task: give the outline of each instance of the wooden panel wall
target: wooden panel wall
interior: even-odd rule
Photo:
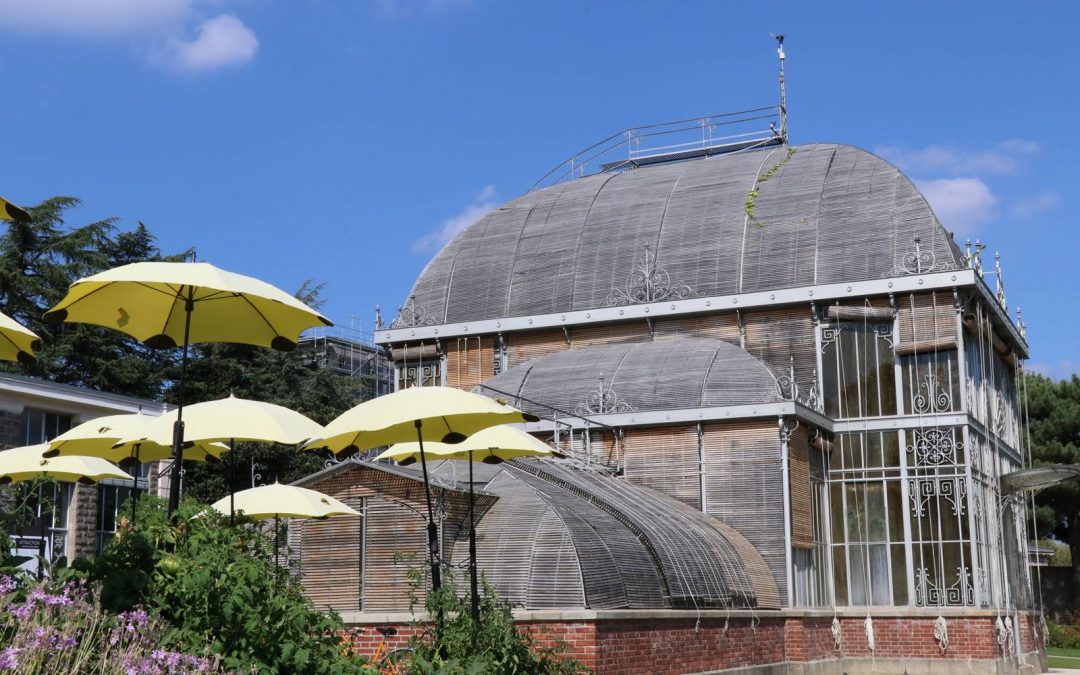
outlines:
[[[955,347],[956,336],[956,314],[952,292],[931,292],[897,297],[896,306],[899,322],[900,351],[912,349],[908,345],[921,348],[921,343],[926,343],[929,348],[933,348],[933,344],[937,342],[937,348],[947,348],[947,343],[951,342]]]
[[[792,433],[788,442],[790,494],[792,517],[792,545],[797,548],[813,548],[813,531],[811,489],[809,458],[810,451],[809,440],[809,433],[805,427],[801,426]]]
[[[652,488],[676,498],[696,508],[701,509],[699,468],[700,462],[698,433],[695,426],[671,426],[626,430],[623,440],[625,475],[628,480]]]
[[[691,337],[719,339],[736,345],[740,345],[740,335],[737,318],[733,312],[729,314],[673,319],[657,320],[654,324],[653,340],[661,340]]]
[[[781,447],[776,422],[741,422],[705,424],[703,441],[705,455],[707,512],[734,528],[745,537],[761,552],[783,597],[787,597],[783,491]]]
[[[813,318],[807,306],[745,313],[743,317],[746,350],[769,365],[777,375],[788,374],[793,356],[796,378],[799,384],[801,396],[806,396],[814,382],[814,372],[816,368],[816,351]]]
[[[444,343],[446,358],[446,385],[469,391],[494,375],[495,336],[481,336],[479,337],[467,337],[449,338]]]

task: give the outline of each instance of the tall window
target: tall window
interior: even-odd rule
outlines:
[[[821,341],[825,413],[837,418],[854,418],[897,414],[896,402],[892,322],[838,321],[822,324]]]
[[[905,354],[901,357],[903,400],[904,413],[918,415],[959,411],[961,403],[958,360],[956,349]]]
[[[25,445],[33,445],[47,442],[70,429],[72,425],[72,416],[27,408],[22,413],[20,437]]]
[[[441,360],[418,362],[398,365],[398,390],[416,386],[433,386],[441,384],[442,380]]]
[[[894,432],[838,433],[830,458],[829,471],[830,528],[836,605],[904,605],[908,603],[904,518],[898,434]]]
[[[98,484],[98,521],[96,531],[96,553],[100,555],[105,546],[115,535],[121,511],[126,503],[130,509],[129,499],[132,493],[131,487],[105,484]]]

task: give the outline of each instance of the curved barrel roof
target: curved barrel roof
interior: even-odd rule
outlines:
[[[526,411],[543,416],[550,415],[550,408],[537,406],[530,401],[541,401],[554,408],[584,414],[680,409],[773,402],[781,400],[774,375],[762,362],[738,346],[706,338],[684,338],[680,340],[591,346],[557,352],[518,365],[488,380],[477,388],[477,393],[519,397],[514,403]],[[600,401],[601,376],[606,394]]]
[[[500,498],[483,515],[477,527],[478,564],[506,599],[529,608],[584,607],[595,609],[687,607],[779,607],[778,589],[762,556],[744,537],[719,521],[658,492],[623,480],[571,468],[552,461],[523,461],[506,465],[484,489]],[[468,545],[454,545],[451,557],[454,564],[467,561]]]
[[[668,292],[688,296],[712,296],[820,284],[876,279],[888,276],[904,254],[914,250],[914,237],[940,263],[958,263],[959,252],[919,191],[896,167],[868,152],[846,145],[820,144],[737,153],[610,174],[598,174],[529,193],[507,203],[461,232],[430,261],[412,289],[419,317],[405,317],[407,326],[419,319],[436,324],[502,317],[543,314],[621,304],[648,246],[649,274],[657,273],[651,298]]]

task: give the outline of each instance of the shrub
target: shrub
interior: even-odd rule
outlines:
[[[160,643],[187,651],[207,648],[221,659],[222,666],[231,670],[322,675],[373,672],[360,661],[343,653],[338,635],[343,627],[338,615],[317,610],[302,593],[298,583],[273,561],[273,546],[264,533],[244,523],[230,527],[229,520],[190,502],[180,508],[176,526],[169,525],[161,499],[141,499],[136,529],[124,523],[97,563],[94,575],[102,584],[102,606],[114,610],[125,610],[141,604],[166,625]]]
[[[1074,612],[1067,612],[1058,617],[1059,621],[1054,621],[1047,618],[1048,637],[1047,642],[1048,647],[1072,649],[1080,649],[1080,613]]]

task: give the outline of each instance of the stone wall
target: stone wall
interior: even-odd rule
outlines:
[[[72,502],[69,513],[68,540],[66,553],[70,561],[79,557],[92,557],[96,552],[96,532],[98,524],[98,487],[94,485],[85,485],[77,483],[74,486]]]

